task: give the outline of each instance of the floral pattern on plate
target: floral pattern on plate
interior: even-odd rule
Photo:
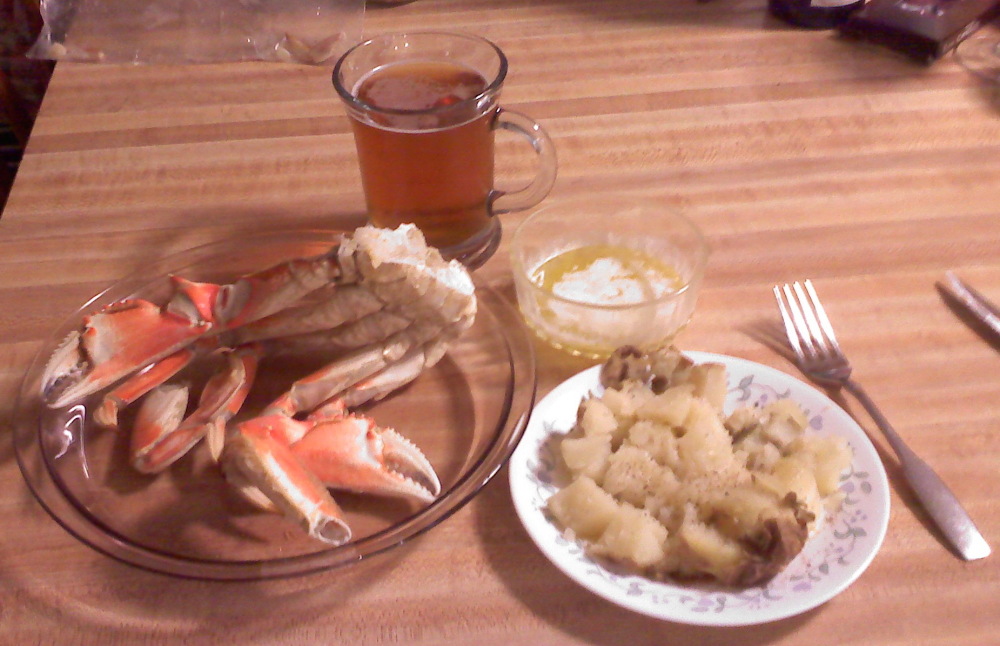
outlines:
[[[878,455],[865,433],[847,413],[820,391],[775,369],[734,357],[698,352],[686,352],[694,361],[724,363],[729,385],[725,410],[791,397],[806,411],[812,431],[818,434],[834,434],[846,437],[854,454],[850,467],[842,476],[840,487],[845,496],[842,506],[807,543],[801,554],[768,584],[739,590],[711,584],[659,581],[633,575],[612,563],[590,557],[578,542],[567,540],[545,510],[548,498],[557,491],[558,439],[572,428],[580,400],[588,394],[600,392],[597,366],[580,373],[559,385],[536,405],[528,427],[510,465],[510,484],[516,511],[535,544],[560,569],[579,584],[614,603],[652,617],[691,624],[729,626],[755,624],[785,618],[815,608],[843,591],[866,569],[878,550],[886,531],[889,514],[889,490],[885,472]]]

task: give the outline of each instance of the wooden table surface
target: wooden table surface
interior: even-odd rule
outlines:
[[[552,198],[627,192],[660,197],[693,217],[709,238],[713,251],[696,317],[678,341],[683,348],[730,354],[799,374],[753,332],[776,322],[772,284],[811,276],[822,295],[859,378],[905,438],[953,488],[994,548],[1000,545],[1000,498],[995,493],[1000,462],[1000,346],[966,325],[947,305],[934,285],[951,269],[1000,303],[1000,91],[977,82],[951,56],[927,68],[875,47],[785,26],[765,17],[764,0],[580,2],[576,0],[422,0],[396,7],[368,7],[365,34],[404,29],[458,29],[490,37],[508,53],[511,67],[502,102],[541,121],[556,143],[561,166]],[[885,458],[893,507],[883,547],[862,577],[835,599],[798,617],[742,629],[703,628],[658,621],[618,608],[569,581],[534,546],[514,515],[505,469],[471,503],[428,535],[374,564],[286,581],[230,584],[177,580],[114,562],[76,541],[43,512],[22,481],[9,441],[0,450],[0,640],[7,644],[631,644],[988,645],[1000,641],[1000,556],[964,563],[947,549],[906,486],[890,449],[855,401],[845,402]],[[61,319],[103,286],[162,254],[252,231],[353,226],[362,220],[362,200],[352,136],[325,69],[262,63],[173,67],[58,65],[0,226],[0,420],[9,420],[21,378],[43,340]],[[536,344],[539,397],[588,364]],[[511,183],[532,170],[515,142],[502,142],[500,170]],[[478,273],[508,296],[512,294],[504,249]],[[504,218],[508,231],[521,218]]]

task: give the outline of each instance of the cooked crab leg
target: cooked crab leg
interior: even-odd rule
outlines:
[[[406,497],[422,502],[432,502],[442,489],[433,467],[418,448],[393,430],[380,428],[371,420],[352,415],[343,415],[343,407],[330,405],[322,410],[331,417],[315,416],[301,422],[276,412],[241,423],[227,440],[222,457],[223,471],[232,484],[253,502],[268,509],[269,502],[305,527],[313,537],[338,546],[350,539],[350,531],[326,487],[345,489],[357,492]]]
[[[255,377],[259,354],[258,347],[247,346],[227,354],[227,366],[211,377],[202,392],[198,407],[190,416],[184,417],[188,402],[188,388],[168,385],[158,387],[149,394],[137,414],[131,438],[132,465],[140,472],[153,473],[161,471],[185,454],[207,434],[211,454],[217,458],[221,453],[225,425],[242,406]]]
[[[164,383],[185,367],[193,360],[197,353],[191,349],[185,348],[153,364],[148,368],[125,381],[105,395],[101,403],[94,411],[94,420],[102,427],[118,429],[118,416],[121,409],[137,400],[156,387]]]
[[[364,318],[385,308],[385,304],[363,286],[333,284],[310,295],[310,303],[285,309],[276,313],[238,328],[234,333],[235,340],[240,343],[305,334],[335,329],[341,326]]]
[[[113,304],[84,319],[80,330],[70,334],[53,354],[43,374],[43,392],[51,408],[63,407],[116,382],[143,367],[166,357],[189,345],[193,340],[205,334],[213,326],[209,322],[195,321],[144,300],[129,300]]]
[[[406,385],[415,379],[427,365],[426,351],[413,351],[380,371],[344,390],[333,405],[348,408],[379,400]]]
[[[351,539],[351,530],[344,520],[342,512],[325,487],[293,454],[281,434],[271,423],[284,424],[295,421],[275,415],[261,417],[241,424],[238,432],[227,440],[222,459],[223,470],[228,480],[240,490],[261,493],[288,516],[299,522],[312,537],[333,545],[341,545]]]
[[[130,455],[133,466],[141,472],[150,473],[157,471],[151,464],[166,465],[173,462],[195,442],[191,442],[184,446],[187,438],[177,433],[185,417],[189,399],[189,386],[185,384],[168,384],[159,385],[151,390],[143,400],[136,414],[130,440]],[[168,459],[170,454],[175,459]]]
[[[271,315],[299,302],[303,297],[331,283],[337,282],[342,273],[337,256],[338,245],[334,245],[330,252],[314,257],[294,259],[243,277],[232,284],[224,287],[214,308],[215,317],[229,330]]]
[[[364,493],[409,497],[425,503],[432,502],[440,492],[441,486],[434,469],[421,451],[411,442],[392,429],[378,427],[373,420],[355,415],[316,420],[303,438],[291,446],[292,453],[328,487]]]
[[[238,425],[227,440],[222,459],[225,473],[237,473],[232,482],[249,500],[265,508],[277,507],[308,526],[314,510],[326,498],[314,489],[299,485],[288,491],[287,481],[300,479],[298,467],[315,475],[325,486],[359,492],[405,497],[428,503],[440,493],[440,482],[431,464],[417,447],[393,430],[380,428],[370,419],[347,414],[347,407],[377,399],[413,380],[423,369],[425,358],[421,350],[411,351],[389,366],[383,367],[386,348],[382,346],[356,353],[349,362],[338,362],[301,380],[269,406],[262,416]],[[254,438],[262,435],[286,446],[299,462],[297,466],[255,454],[253,470],[229,463],[249,460],[248,453],[265,450]],[[294,414],[315,409],[305,420],[295,420]],[[292,468],[292,473],[282,472],[282,468]]]
[[[330,399],[337,398],[345,400],[347,406],[355,406],[370,401],[375,401],[415,379],[426,365],[423,353],[419,350],[410,350],[411,344],[402,339],[393,337],[382,344],[360,349],[294,382],[290,389],[266,408],[265,413],[276,412],[290,416],[313,410]]]
[[[211,455],[216,462],[221,458],[226,432],[226,425],[241,409],[255,380],[261,354],[261,347],[255,343],[240,348],[231,354],[229,370],[221,375],[215,384],[209,383],[203,393],[204,404],[200,402],[199,409],[192,416],[197,420],[204,419],[207,425],[206,440]]]
[[[125,300],[108,306],[97,313],[84,318],[80,329],[70,333],[53,355],[44,371],[42,390],[50,408],[61,408],[115,383],[133,373],[182,349],[210,332],[221,332],[270,315],[295,303],[304,296],[335,281],[340,274],[336,249],[320,256],[292,260],[244,277],[229,285],[198,283],[174,276],[171,280],[174,290],[168,302],[162,307],[141,299]]]

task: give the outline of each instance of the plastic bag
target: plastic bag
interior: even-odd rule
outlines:
[[[366,0],[41,0],[41,10],[44,26],[28,55],[35,58],[116,63],[199,63],[256,60],[265,60],[329,66],[361,37]]]

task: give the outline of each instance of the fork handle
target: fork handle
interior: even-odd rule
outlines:
[[[966,561],[987,557],[991,552],[990,547],[956,497],[931,467],[907,446],[859,383],[849,379],[843,384],[859,401],[882,431],[899,458],[905,476],[912,489],[946,539]]]

